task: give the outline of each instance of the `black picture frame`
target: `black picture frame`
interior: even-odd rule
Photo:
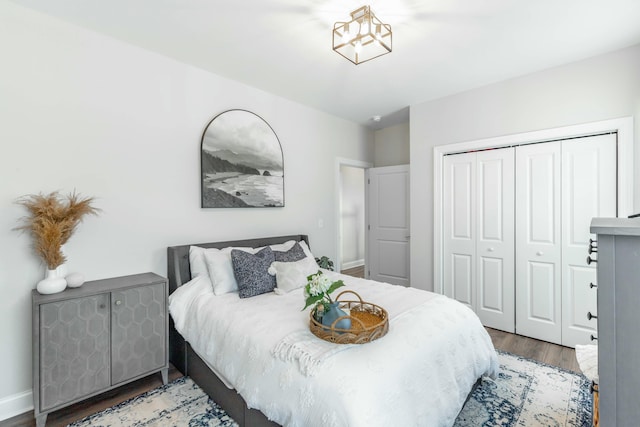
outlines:
[[[284,207],[284,158],[281,144],[274,130],[262,117],[248,110],[232,109],[218,114],[208,123],[203,132],[201,143],[201,208],[211,208]]]

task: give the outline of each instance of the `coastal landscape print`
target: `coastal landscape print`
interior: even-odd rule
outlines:
[[[259,116],[251,112],[243,110],[229,110],[218,115],[209,124],[203,133],[201,153],[202,189],[202,208],[279,207],[284,206],[284,177],[283,156],[280,143],[273,129]]]

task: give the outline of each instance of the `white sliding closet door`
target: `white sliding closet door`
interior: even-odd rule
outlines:
[[[465,304],[475,311],[476,290],[475,269],[476,234],[475,201],[475,152],[445,156],[444,161],[444,242],[444,262],[443,266],[444,280],[444,294]]]
[[[484,325],[514,333],[514,182],[514,148],[499,149],[445,156],[444,162],[444,271],[444,294],[467,305],[476,312]]]
[[[476,201],[477,233],[476,246],[477,264],[477,303],[476,312],[484,325],[513,333],[515,328],[514,218],[514,148],[488,150],[477,153],[476,170],[477,174],[476,184],[477,194]]]
[[[561,142],[551,142],[516,147],[516,247],[516,333],[535,338],[561,344],[561,299],[562,279],[561,254],[562,250],[561,237]]]
[[[591,334],[597,336],[597,319],[587,320],[587,313],[597,314],[596,288],[590,288],[590,283],[597,284],[595,264],[587,265],[586,258],[590,238],[595,238],[589,232],[590,222],[593,217],[615,217],[617,200],[616,169],[616,134],[609,134],[562,141],[562,243],[563,275],[562,298],[562,345],[573,347],[577,344],[589,344]]]

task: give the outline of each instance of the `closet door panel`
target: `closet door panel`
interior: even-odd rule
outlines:
[[[596,288],[590,288],[590,283],[596,284],[596,264],[587,265],[586,258],[590,238],[596,238],[588,232],[592,217],[616,217],[617,189],[616,134],[609,134],[562,141],[562,216],[563,244],[562,249],[563,269],[562,320],[562,345],[571,346],[590,343],[590,334],[597,335],[597,319],[587,320],[588,311],[597,316],[596,301]]]
[[[516,333],[556,343],[561,343],[561,214],[560,203],[561,189],[560,185],[561,151],[560,142],[520,146],[516,148],[516,243]]]
[[[443,263],[444,283],[444,294],[457,300],[467,305],[475,311],[475,193],[474,189],[475,169],[475,152],[455,155],[446,156],[444,160],[444,237],[443,241],[444,251]]]
[[[473,297],[474,291],[473,287],[474,281],[472,276],[473,272],[473,258],[471,255],[457,254],[451,254],[452,266],[453,298],[473,308]]]
[[[515,332],[515,312],[514,301],[515,295],[514,260],[514,148],[495,149],[476,153],[476,188],[477,192],[476,203],[477,237],[476,242],[477,274],[477,313],[484,325],[509,332]]]
[[[557,321],[556,310],[557,306],[554,288],[556,284],[554,279],[556,275],[556,264],[552,262],[548,263],[542,262],[528,261],[527,284],[528,292],[527,299],[528,317],[538,322],[554,325]]]

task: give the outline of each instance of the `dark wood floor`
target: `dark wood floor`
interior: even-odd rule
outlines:
[[[347,269],[341,271],[342,274],[349,275],[355,277],[364,278],[364,265],[356,267],[353,268]]]
[[[496,349],[514,354],[568,370],[576,372],[580,372],[575,353],[575,349],[509,333],[489,328],[486,328],[491,338]]]

